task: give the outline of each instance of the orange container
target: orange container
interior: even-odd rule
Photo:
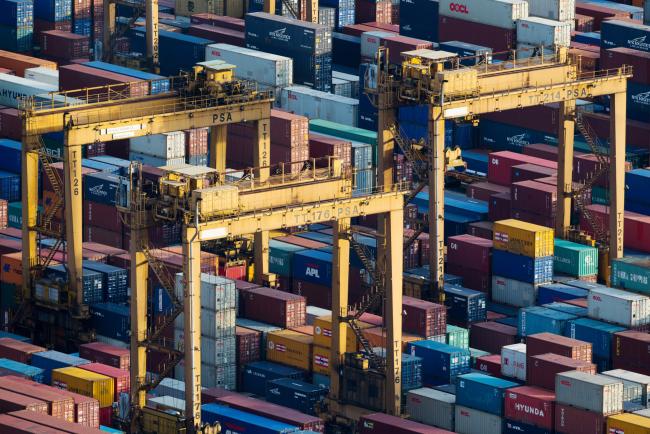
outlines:
[[[0,275],[0,280],[4,283],[18,285],[22,285],[23,281],[22,270],[22,252],[15,253],[11,253],[0,256],[0,266],[1,270]]]

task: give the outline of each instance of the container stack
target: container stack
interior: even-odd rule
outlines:
[[[156,167],[181,165],[185,163],[185,158],[186,144],[185,142],[186,134],[181,131],[144,136],[129,140],[130,149],[129,158],[132,161],[137,161],[150,166]]]
[[[448,238],[447,262],[447,266],[446,270],[450,273],[463,278],[463,285],[468,288],[483,292],[488,294],[493,284],[491,274],[492,241],[470,235],[459,235]]]
[[[0,9],[3,13],[0,19],[0,48],[6,50],[18,52],[27,52],[31,51],[34,26],[34,13],[33,2],[30,0],[3,0],[0,4]]]
[[[344,27],[355,23],[355,1],[351,0],[321,0],[319,4],[323,6],[331,7],[335,9],[335,19],[334,28],[339,31]]]
[[[185,143],[186,147],[185,152],[185,159],[187,164],[198,166],[208,166],[208,152],[209,128],[199,128],[185,131]]]
[[[68,32],[72,31],[72,0],[58,0],[40,1],[34,2],[34,31],[37,37],[42,31],[57,30]]]
[[[359,101],[349,97],[337,95],[304,87],[296,86],[290,86],[282,89],[280,101],[280,107],[288,111],[305,116],[311,119],[320,119],[352,126],[357,127]]]

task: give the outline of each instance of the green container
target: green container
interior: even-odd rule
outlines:
[[[650,259],[645,258],[625,257],[627,258],[617,259],[612,261],[611,274],[611,286],[641,293],[646,295],[650,295]]]
[[[269,271],[278,275],[290,277],[292,274],[292,262],[294,253],[300,251],[307,250],[303,247],[284,242],[275,240],[270,240],[269,245]]]
[[[598,273],[598,252],[597,248],[592,247],[560,239],[554,239],[554,272],[566,274],[572,276],[580,277],[594,275]]]
[[[476,349],[470,347],[469,349],[470,353],[471,366],[474,367],[476,363],[476,360],[480,357],[491,355],[491,353],[482,350]]]
[[[469,335],[468,330],[463,328],[451,325],[447,325],[446,334],[446,339],[445,341],[448,345],[461,348],[469,348]]]
[[[8,204],[7,212],[8,210],[8,226],[13,228],[22,229],[22,202],[12,202]]]
[[[312,131],[330,135],[358,142],[370,144],[376,146],[377,144],[377,132],[328,121],[319,119],[315,119],[309,121],[309,129]]]
[[[609,205],[610,201],[609,196],[609,190],[602,187],[597,186],[593,186],[591,193],[591,200],[592,204]]]

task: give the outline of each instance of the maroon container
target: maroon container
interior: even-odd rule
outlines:
[[[575,370],[591,374],[596,374],[596,365],[589,362],[579,360],[575,360],[564,356],[548,353],[531,357],[527,357],[527,384],[550,390],[555,390],[555,376],[559,373]]]
[[[368,22],[391,23],[392,21],[392,5],[391,0],[356,0],[355,19],[356,21],[364,23],[365,25],[369,25]]]
[[[488,181],[498,184],[508,186],[512,183],[512,167],[521,164],[530,163],[557,170],[557,163],[555,162],[509,151],[494,152],[489,154],[488,165]]]
[[[550,333],[540,333],[527,336],[526,341],[526,355],[529,357],[549,353],[557,354],[577,360],[588,362],[592,362],[592,344],[590,343]]]
[[[53,434],[53,429],[28,421],[14,417],[8,414],[0,414],[0,431],[6,434]]]
[[[648,149],[649,145],[648,141],[648,137],[650,137],[650,123],[643,122],[626,119],[626,142],[628,146],[637,147],[637,148]],[[598,113],[584,113],[583,115],[599,138],[609,140],[610,128],[610,118],[608,114]]]
[[[0,377],[0,389],[6,390],[23,395],[41,400],[48,404],[48,415],[71,422],[74,421],[74,400],[57,389],[44,385],[16,376]]]
[[[45,348],[28,343],[19,341],[11,338],[0,338],[0,358],[5,358],[27,364],[29,364],[31,359],[31,355],[35,353],[46,351]]]
[[[236,329],[236,345],[237,351],[236,355],[237,365],[242,366],[249,363],[260,360],[261,332],[237,326]]]
[[[586,15],[579,14],[575,14],[575,30],[579,32],[592,32],[593,30],[594,18],[590,16]]]
[[[402,60],[402,53],[405,52],[421,49],[432,49],[432,44],[431,42],[419,39],[402,36],[393,36],[384,38],[384,45],[389,51],[389,61],[393,64],[401,64]]]
[[[408,420],[382,413],[375,413],[367,415],[361,417],[358,426],[360,434],[450,434],[450,431],[425,425]]]
[[[28,410],[47,415],[48,410],[48,406],[46,402],[40,400],[15,393],[5,390],[0,390],[0,413],[6,413],[21,410]]]
[[[97,243],[90,242],[86,242],[82,244],[84,249],[91,252],[96,252],[105,255],[109,258],[112,256],[120,255],[123,254],[128,253],[125,249],[120,249],[105,245]]]
[[[493,227],[494,223],[490,221],[491,222],[485,221],[478,222],[473,222],[468,225],[468,234],[487,239],[492,241],[493,237]]]
[[[293,279],[291,293],[304,297],[307,301],[307,305],[316,306],[325,309],[331,309],[332,304],[331,293],[331,288],[328,287],[297,279]]]
[[[388,24],[390,23],[381,23],[374,21],[370,21],[372,22],[365,22],[361,24],[366,25],[374,28],[379,30],[396,33],[397,35],[399,32],[399,24],[394,23]]]
[[[114,232],[121,232],[124,227],[117,208],[114,206],[84,200],[83,206],[84,216],[84,225],[88,225],[105,229]]]
[[[492,242],[476,236],[466,234],[449,237],[447,244],[447,262],[464,266],[470,268],[488,273],[490,270]]]
[[[519,182],[533,180],[546,177],[555,176],[557,175],[557,171],[553,169],[541,166],[534,164],[527,163],[521,165],[513,166],[512,171],[512,178],[513,182]]]
[[[111,426],[112,424],[113,411],[112,407],[107,407],[103,408],[99,408],[99,416],[100,424],[106,426]]]
[[[9,108],[0,110],[0,131],[4,137],[10,138],[16,140],[21,140],[22,136],[22,119],[17,109]]]
[[[488,217],[492,222],[507,219],[511,217],[511,212],[512,204],[511,193],[501,193],[492,195],[488,203]]]
[[[98,363],[100,363],[123,370],[130,370],[130,353],[128,349],[123,348],[99,342],[92,342],[94,343],[83,344],[79,346],[79,357]]]
[[[215,14],[209,13],[200,13],[192,15],[190,19],[192,24],[206,24],[227,29],[243,32],[245,31],[245,22],[243,19],[225,16],[220,16]]]
[[[498,354],[494,354],[492,355],[477,357],[474,368],[480,371],[485,372],[490,375],[497,377],[501,377],[501,356]]]
[[[22,410],[14,412],[8,414],[11,416],[29,422],[50,428],[51,432],[57,432],[75,434],[97,434],[102,431],[97,430],[99,429],[92,428],[61,420],[57,418],[46,415],[39,414],[28,410]]]
[[[82,58],[87,58],[89,55],[89,37],[75,34],[59,30],[41,31],[41,49],[43,54],[47,56],[69,61],[73,59]]]
[[[403,318],[402,323],[404,331],[428,338],[446,334],[446,310],[445,306],[427,301],[417,299],[412,297],[404,296],[402,302]]]
[[[149,87],[148,82],[119,74],[88,67],[81,64],[71,64],[59,67],[59,85],[61,90],[74,90],[78,89],[110,85],[116,85],[113,90],[127,93],[130,97],[148,95]],[[90,91],[90,95],[98,94],[103,91],[98,90],[96,91]],[[79,97],[87,95],[85,91],[83,93],[79,93]],[[76,97],[75,92],[71,96]],[[97,96],[102,97],[102,95]]]
[[[574,48],[595,53],[600,53],[600,48],[599,46],[576,42],[575,41],[571,41],[570,46],[570,48]]]
[[[646,252],[650,252],[650,216],[634,213],[629,211],[625,211],[624,218],[624,242],[627,247]],[[588,205],[587,208],[591,213],[594,220],[601,228],[607,232],[609,227],[609,208],[602,205]],[[593,234],[593,229],[583,216],[581,216],[580,225],[581,229]]]
[[[488,182],[476,182],[469,185],[466,190],[466,195],[470,198],[484,201],[488,201],[490,197],[494,194],[510,193],[510,188],[506,186],[495,184]]]
[[[541,131],[550,134],[557,135],[559,127],[559,123],[558,119],[559,115],[558,107],[553,105],[541,105],[515,110],[507,110],[486,114],[485,118],[493,121],[517,126],[528,129],[532,129],[536,131]]]
[[[472,324],[470,332],[470,347],[496,354],[500,354],[503,346],[511,345],[517,343],[517,328],[503,324],[489,321],[488,322]]]
[[[555,413],[555,431],[559,434],[606,434],[606,417],[601,414],[556,402]]]
[[[550,217],[555,216],[557,201],[557,190],[554,186],[531,180],[513,183],[511,194],[511,207],[514,209],[523,210],[545,216]]]
[[[306,301],[305,297],[276,290],[269,288],[259,287],[261,288],[252,289],[243,293],[243,299],[239,302],[243,304],[244,316],[247,318],[286,328],[304,325],[306,317]]]
[[[404,252],[404,258],[403,269],[406,270],[419,267],[420,266],[421,248],[421,244],[419,239],[414,239],[408,247]],[[416,232],[412,229],[404,228],[404,241],[409,240]]]
[[[463,285],[464,287],[486,293],[489,293],[491,286],[491,273],[473,269],[466,266],[455,264],[447,264],[446,272],[463,278]]]
[[[208,153],[208,128],[196,128],[196,129],[185,130],[186,146],[186,156],[190,156],[203,155]]]
[[[114,380],[114,388],[115,402],[119,401],[119,397],[122,392],[128,393],[130,390],[130,374],[128,370],[121,369],[101,363],[92,363],[81,365],[80,368],[85,370],[110,377]]]
[[[72,25],[71,21],[62,21],[54,22],[42,20],[34,18],[34,33],[38,36],[40,36],[40,33],[47,31],[56,30],[66,32],[72,32]]]
[[[0,229],[0,235],[17,239],[17,240],[21,240],[22,238],[22,232],[21,230],[16,228],[6,227],[7,228]]]
[[[568,53],[570,58],[574,64],[579,65],[580,71],[585,72],[592,72],[598,70],[601,56],[600,53],[574,48],[570,48]]]
[[[212,388],[208,388],[202,389],[201,393],[202,395],[201,399],[202,403],[215,403],[219,399],[224,397],[238,395],[238,392],[231,391],[218,387],[214,387]]]
[[[548,430],[550,432],[554,430],[555,416],[555,393],[547,390],[535,387],[522,386],[506,390],[505,394],[504,409],[504,414],[506,418]]]
[[[207,39],[216,43],[225,43],[241,47],[245,47],[245,32],[220,27],[216,27],[208,24],[193,24],[187,29],[187,34]]]
[[[2,255],[10,253],[14,253],[22,251],[22,241],[17,239],[13,240],[14,239],[5,239],[0,245],[0,255]]]
[[[578,14],[588,16],[593,18],[592,31],[600,31],[602,21],[609,18],[622,19],[631,18],[630,14],[623,11],[593,4],[576,2],[575,12]]]
[[[356,25],[351,25],[343,27],[343,33],[349,35],[361,37],[361,35],[365,32],[374,31],[378,30],[374,27],[373,27],[363,24],[354,24]]]
[[[281,146],[292,147],[305,146],[309,144],[309,121],[307,117],[298,115],[280,110],[271,109],[271,141]]]
[[[229,394],[227,395],[215,398],[216,403],[240,410],[250,412],[256,415],[280,422],[296,426],[302,430],[307,430],[324,433],[324,421],[319,418],[305,414],[289,408],[253,398],[238,394]]]
[[[511,50],[516,49],[516,33],[515,29],[502,28],[474,22],[466,21],[454,18],[441,16],[439,19],[439,41],[446,41],[456,40],[491,47],[494,53],[500,53]],[[504,58],[497,54],[495,58]]]
[[[526,222],[534,224],[551,228],[555,228],[555,216],[551,217],[523,210],[515,209],[513,208],[511,211],[511,217],[515,219],[521,220]]]
[[[523,146],[523,154],[530,156],[548,160],[553,161],[557,161],[558,157],[558,150],[557,146],[550,145],[546,144],[536,143],[535,144],[531,144]],[[515,167],[521,166],[520,164]],[[531,164],[529,163],[523,163],[526,164]],[[543,166],[537,166],[540,167],[545,167]]]
[[[633,66],[633,76],[631,81],[643,84],[650,84],[650,53],[623,47],[609,49],[603,50],[601,56],[601,69],[611,69],[618,68],[625,64]]]
[[[94,242],[111,246],[117,248],[128,248],[128,245],[123,245],[123,234],[120,232],[115,232],[107,230],[102,228],[90,226],[84,226],[83,230],[84,234],[83,241]]]
[[[328,156],[333,156],[339,158],[347,168],[351,166],[351,142],[341,139],[328,137],[315,134],[309,134],[309,157],[319,159]]]
[[[626,331],[614,334],[613,351],[613,367],[616,369],[624,369],[629,370],[647,375],[650,375],[650,334],[636,331]]]

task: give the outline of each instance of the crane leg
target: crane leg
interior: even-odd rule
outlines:
[[[64,146],[64,178],[65,200],[65,219],[68,257],[67,258],[69,289],[71,293],[75,294],[77,309],[84,304],[82,286],[81,282],[82,276],[82,239],[83,217],[82,186],[82,147],[78,145],[68,145],[68,134],[66,130]]]
[[[254,166],[258,168],[256,175],[258,182],[263,183],[267,181],[270,175],[270,112],[269,116],[264,119],[257,121],[257,139],[256,148],[254,154]],[[256,283],[262,284],[263,276],[269,272],[269,231],[261,231],[254,234],[254,249],[255,279]]]
[[[623,257],[624,241],[624,201],[625,179],[625,152],[626,130],[626,94],[621,92],[611,95],[610,104],[610,183],[610,260]]]
[[[22,219],[23,223],[22,228],[23,264],[22,262],[23,278],[23,300],[28,300],[31,296],[31,267],[38,262],[36,239],[36,232],[33,228],[37,223],[38,187],[38,174],[39,162],[37,152],[23,150],[22,157]],[[24,137],[22,144],[26,146],[28,142]]]
[[[221,173],[224,173],[226,168],[227,130],[227,125],[217,125],[211,127],[209,141],[210,167],[215,169]]]
[[[556,237],[567,238],[571,217],[571,208],[573,185],[572,181],[575,126],[575,114],[576,104],[574,99],[560,102],[559,114],[560,112],[558,155],[557,205],[556,232]]]
[[[430,277],[437,295],[437,301],[444,303],[445,294],[444,289],[444,207],[445,151],[445,126],[441,107],[430,106],[428,133],[431,137],[429,143],[431,148],[428,154],[429,186],[429,208],[428,212],[429,228],[429,235],[431,250],[429,259],[430,271]]]
[[[132,227],[130,246],[132,260],[130,273],[131,299],[130,307],[131,323],[131,375],[132,405],[142,409],[146,403],[146,391],[139,388],[146,380],[146,347],[144,343],[147,332],[147,294],[149,265],[145,255],[141,250],[143,231]]]

